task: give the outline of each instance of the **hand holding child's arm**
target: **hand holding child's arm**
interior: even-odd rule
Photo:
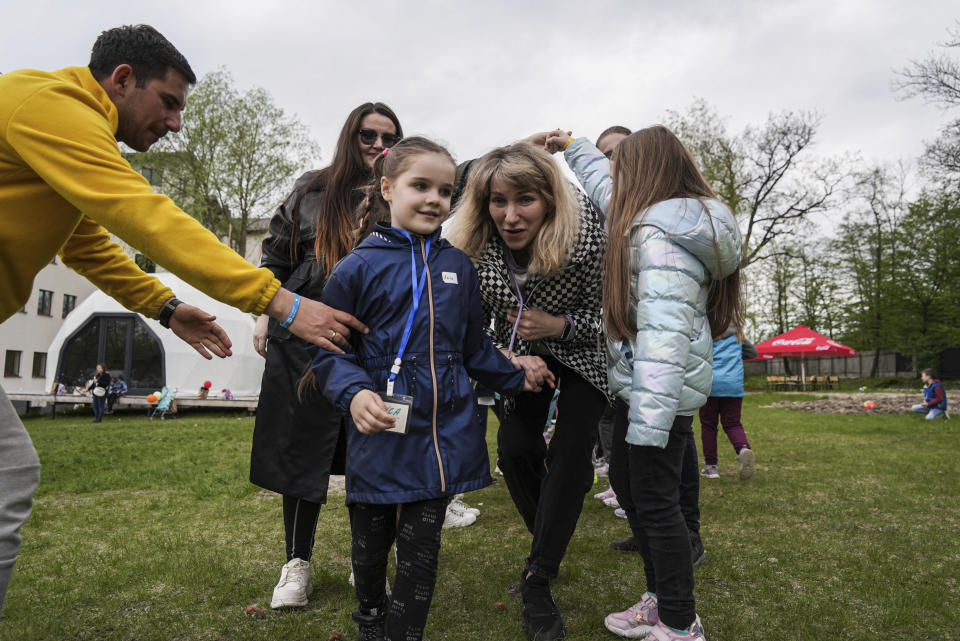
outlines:
[[[375,393],[366,389],[355,394],[350,404],[351,415],[359,431],[364,434],[371,435],[395,426],[395,420],[387,414],[386,408],[381,398]]]
[[[538,356],[533,355],[525,356],[520,356],[510,353],[504,349],[499,350],[508,358],[515,368],[524,370],[525,378],[524,387],[523,391],[540,391],[545,382],[551,389],[555,387],[555,377],[552,371],[550,371],[543,359]]]

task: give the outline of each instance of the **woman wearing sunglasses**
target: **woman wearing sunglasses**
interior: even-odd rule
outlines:
[[[298,382],[311,361],[307,343],[288,332],[280,323],[264,315],[258,320],[254,334],[254,347],[266,359],[253,438],[250,479],[256,485],[283,495],[283,515],[286,544],[286,561],[271,601],[272,608],[305,606],[310,590],[310,561],[320,507],[326,500],[330,473],[343,474],[345,435],[340,415],[318,389],[307,386],[298,396]],[[297,180],[290,195],[276,210],[262,245],[261,265],[270,269],[288,290],[319,301],[326,278],[336,263],[354,248],[355,211],[365,196],[362,188],[370,180],[374,160],[403,136],[398,116],[386,105],[378,102],[361,104],[351,112],[341,130],[331,165],[308,172]]]

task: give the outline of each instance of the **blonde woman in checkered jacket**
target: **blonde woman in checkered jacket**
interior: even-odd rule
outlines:
[[[553,377],[559,390],[557,425],[548,450],[542,435],[554,389],[545,384],[539,392],[525,392],[511,401],[499,403],[498,462],[512,498],[533,538],[521,579],[526,635],[546,641],[564,637],[564,624],[550,594],[549,581],[555,578],[593,479],[591,452],[596,440],[596,426],[606,405],[607,383],[600,327],[601,283],[606,236],[598,210],[564,178],[548,153],[525,142],[496,149],[468,164],[469,178],[445,237],[470,256],[478,270],[483,308],[494,343],[537,379],[534,386]]]

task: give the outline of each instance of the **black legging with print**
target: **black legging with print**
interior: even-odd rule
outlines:
[[[349,506],[352,538],[352,563],[355,579],[355,588],[361,612],[382,611],[386,605],[385,638],[389,641],[415,641],[422,638],[435,586],[442,528],[449,496],[417,502],[398,505],[356,503]],[[385,581],[389,550],[395,540],[397,548],[397,571],[389,605],[386,598]]]

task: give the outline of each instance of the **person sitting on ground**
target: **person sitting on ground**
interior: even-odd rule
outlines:
[[[936,377],[935,369],[929,368],[922,371],[921,376],[924,386],[923,391],[925,399],[923,403],[912,406],[912,411],[925,414],[928,421],[942,416],[946,416],[947,408],[947,400],[945,391],[942,384]]]

